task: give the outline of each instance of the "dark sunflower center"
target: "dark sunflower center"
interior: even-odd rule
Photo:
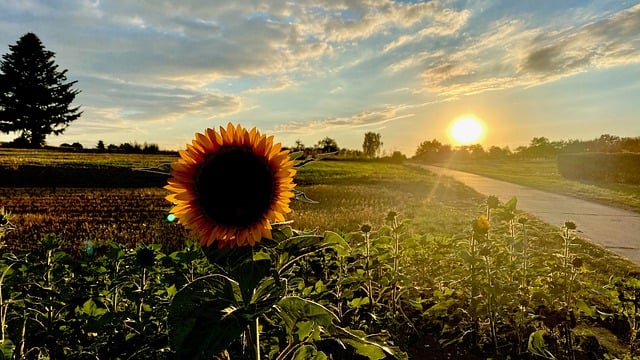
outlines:
[[[264,215],[271,206],[275,190],[274,175],[270,166],[264,157],[256,155],[248,147],[224,147],[217,152],[208,155],[198,172],[195,185],[199,203],[204,213],[217,224],[235,227],[246,227],[256,224]]]

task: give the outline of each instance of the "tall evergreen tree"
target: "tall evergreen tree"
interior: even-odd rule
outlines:
[[[42,147],[45,143],[45,137],[50,134],[58,135],[63,133],[71,121],[78,119],[82,113],[78,107],[71,107],[72,102],[80,91],[72,88],[77,81],[67,82],[66,74],[67,70],[58,71],[58,67],[54,62],[54,53],[45,49],[39,38],[34,33],[27,33],[20,38],[15,45],[9,45],[10,52],[2,56],[0,63],[0,133],[21,132],[15,142],[32,147]]]

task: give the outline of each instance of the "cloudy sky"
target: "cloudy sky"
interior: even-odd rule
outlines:
[[[472,113],[487,125],[482,146],[525,146],[533,137],[544,136],[553,139],[592,139],[602,134],[640,137],[640,1],[606,0],[535,0],[411,1],[389,0],[195,1],[137,0],[0,0],[0,53],[4,54],[23,34],[33,31],[56,57],[56,62],[82,92],[75,100],[85,113],[60,136],[47,138],[50,145],[77,141],[90,148],[97,143],[150,142],[166,149],[181,149],[196,131],[233,122],[271,134],[284,145],[293,145],[298,139],[308,146],[329,135],[342,147],[360,150],[366,131],[380,132],[386,153],[398,150],[412,156],[421,141],[435,139],[451,144],[446,128],[458,117]],[[11,140],[16,134],[0,135],[0,140]]]

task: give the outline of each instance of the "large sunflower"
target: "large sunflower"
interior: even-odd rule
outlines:
[[[187,150],[180,150],[180,159],[172,164],[171,176],[165,189],[173,192],[165,198],[175,204],[172,212],[181,223],[199,236],[201,245],[208,246],[217,241],[219,247],[255,245],[264,237],[271,238],[271,221],[284,221],[284,214],[290,212],[289,204],[293,195],[295,168],[287,150],[282,150],[280,143],[273,144],[273,136],[262,135],[255,128],[248,130],[239,125],[234,127],[230,122],[226,128],[220,127],[219,133],[209,127],[204,134],[196,133],[191,145],[187,145]]]

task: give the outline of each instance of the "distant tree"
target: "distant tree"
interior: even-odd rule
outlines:
[[[474,144],[468,146],[468,150],[471,156],[472,157],[476,159],[481,158],[486,156],[487,154],[484,149],[480,144]]]
[[[63,133],[70,123],[80,117],[82,113],[78,107],[69,107],[80,91],[72,88],[76,81],[67,82],[66,74],[67,70],[58,71],[58,67],[54,62],[54,53],[46,50],[38,37],[32,33],[27,33],[20,38],[15,45],[9,45],[10,52],[2,56],[0,63],[0,132],[6,133],[15,132],[21,132],[19,137],[32,147],[42,147],[45,143],[45,137],[50,134],[58,135]]]
[[[325,137],[325,138],[319,141],[317,145],[317,149],[323,153],[326,153],[335,152],[339,150],[339,148],[335,140],[331,138],[327,137]]]
[[[491,146],[488,151],[488,156],[491,158],[496,159],[500,159],[505,158],[511,155],[511,151],[509,147],[505,147],[501,148],[497,146]]]
[[[406,160],[407,158],[404,154],[399,151],[394,151],[388,158],[389,161],[392,162],[396,163],[400,163]]]
[[[419,160],[426,161],[435,161],[440,160],[441,156],[441,151],[443,147],[442,143],[435,139],[429,141],[424,141],[420,143],[417,149],[414,157]]]
[[[365,156],[370,158],[374,157],[378,155],[383,144],[381,140],[381,134],[372,132],[366,132],[365,135],[363,145],[363,152]]]
[[[102,151],[106,150],[105,149],[105,145],[103,141],[101,140],[99,140],[96,146],[96,149]]]
[[[602,152],[620,152],[620,144],[621,140],[619,136],[612,135],[608,134],[604,134],[594,141],[595,145],[595,151]]]
[[[530,142],[530,144],[526,152],[527,157],[539,158],[543,158],[550,157],[556,154],[554,146],[549,140],[548,138],[544,137],[534,137]]]
[[[303,151],[305,150],[305,146],[300,140],[296,140],[295,143],[295,145],[292,150],[295,151]]]
[[[148,144],[145,142],[142,149],[142,152],[148,154],[154,154],[159,152],[159,146],[156,144],[150,143],[152,144]]]
[[[640,137],[631,138],[627,137],[620,139],[620,145],[621,151],[640,153]]]
[[[132,144],[127,142],[127,143],[120,144],[119,149],[123,151],[125,153],[138,153],[142,152],[142,148],[141,145],[134,141],[134,143]]]
[[[586,142],[580,140],[574,139],[570,140],[568,140],[564,142],[562,149],[562,152],[567,153],[577,153],[584,152],[588,150],[588,146]]]

